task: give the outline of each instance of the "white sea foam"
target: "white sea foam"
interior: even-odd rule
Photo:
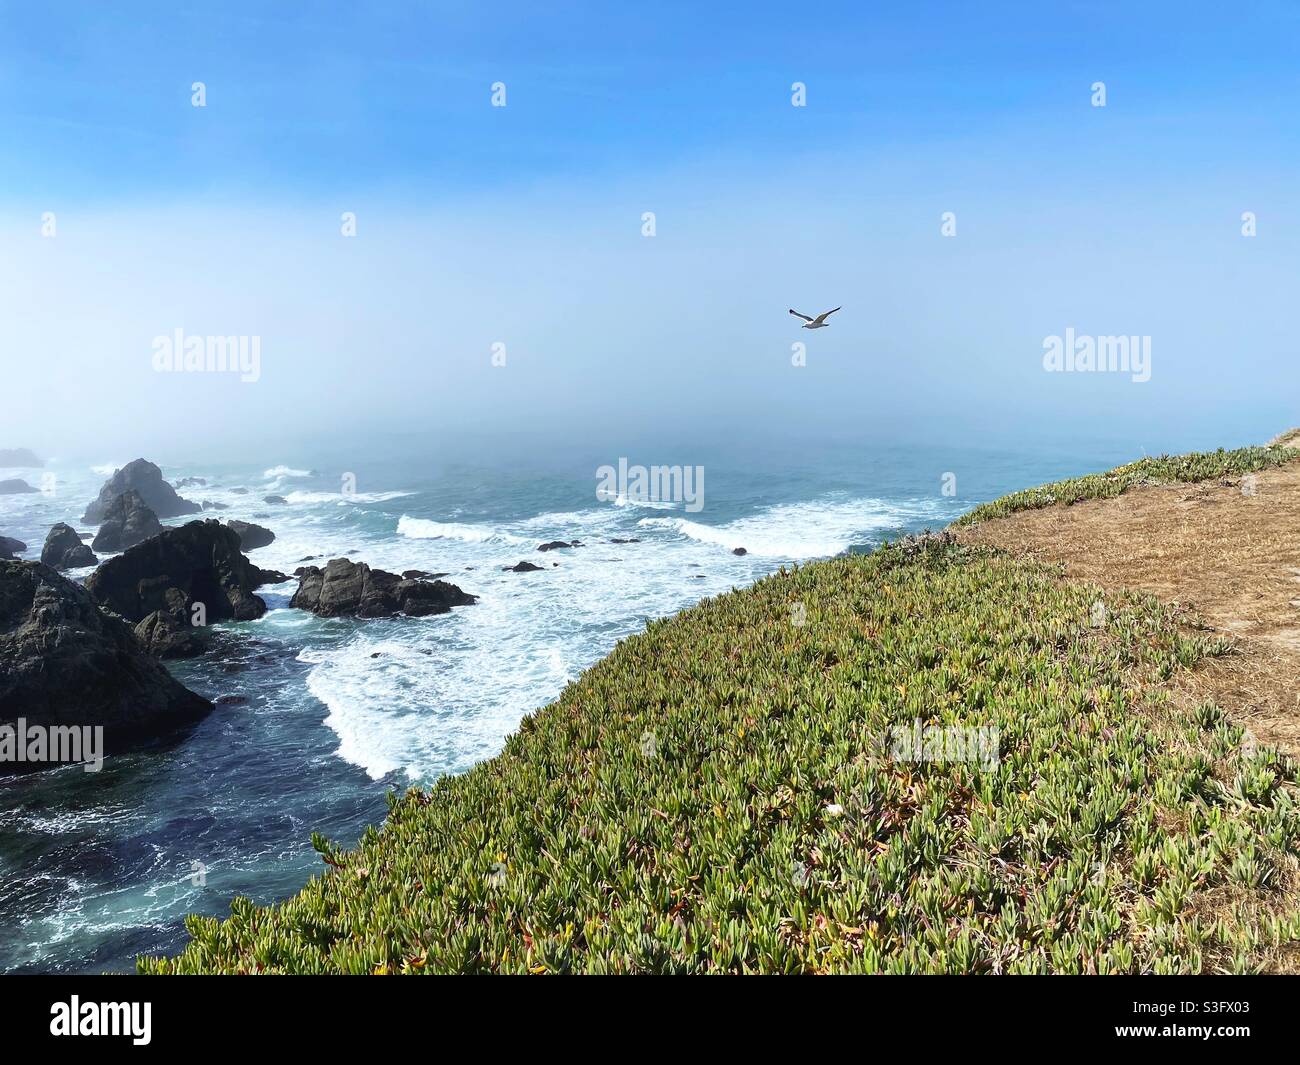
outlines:
[[[112,475],[125,464],[121,463],[109,463],[105,464],[91,465],[90,470],[95,474],[108,477]]]
[[[677,508],[680,504],[669,501],[655,501],[644,499],[631,499],[623,492],[610,501],[614,506],[622,508],[627,507],[642,508],[660,510],[669,510]]]
[[[282,465],[279,465],[265,470],[263,475],[266,479],[297,478],[306,478],[314,475],[311,470],[301,470]]]
[[[344,505],[362,503],[374,503],[383,502],[413,494],[407,491],[363,492],[321,491],[295,490],[290,492],[284,497],[292,504],[336,503]]]
[[[874,499],[856,499],[807,502],[774,506],[752,516],[715,526],[682,518],[643,518],[638,523],[640,527],[669,529],[697,542],[732,550],[743,547],[750,553],[764,557],[796,560],[829,557],[872,539],[881,533],[914,521],[942,514],[942,506],[931,500],[889,501]]]
[[[521,711],[513,699],[519,695],[509,683],[494,691],[482,690],[468,701],[463,688],[468,670],[483,664],[473,648],[457,647],[461,660],[449,662],[445,648],[446,631],[431,634],[427,641],[420,630],[451,628],[457,619],[447,617],[409,622],[401,633],[381,637],[362,631],[346,645],[323,651],[305,650],[299,660],[316,665],[307,678],[308,689],[330,709],[324,723],[338,735],[338,756],[363,769],[374,780],[398,771],[413,779],[428,779],[443,772],[459,772],[498,751],[506,735],[517,726]],[[541,648],[533,661],[511,662],[530,686],[551,679],[549,688],[556,689],[552,662]],[[435,651],[429,641],[436,638],[440,649]]]
[[[520,544],[531,542],[526,538],[511,534],[487,525],[449,522],[441,522],[402,515],[398,522],[397,531],[399,535],[413,539],[441,539],[454,540],[470,543],[482,543],[497,542],[505,544]]]

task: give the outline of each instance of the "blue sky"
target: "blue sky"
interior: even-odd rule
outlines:
[[[5,5],[0,99],[6,196],[21,200],[57,194],[108,200],[220,190],[328,195],[352,188],[401,186],[422,194],[515,185],[546,177],[590,179],[726,157],[781,169],[807,145],[886,148],[1007,134],[1055,139],[1067,131],[1087,135],[1086,86],[1101,78],[1111,87],[1107,134],[1134,149],[1157,137],[1166,149],[1155,167],[1222,161],[1224,147],[1245,152],[1240,167],[1296,153],[1294,109],[1300,44],[1300,7],[1284,1],[1224,6],[1176,3],[699,4],[475,4],[56,3]],[[206,82],[211,105],[198,117],[190,107],[190,84]],[[485,108],[492,81],[508,84],[508,108]],[[809,108],[789,106],[789,84],[809,83]],[[1026,163],[1041,154],[1025,143]]]
[[[255,424],[307,431],[300,406],[361,430],[379,418],[356,404],[357,381],[389,396],[389,418],[436,389],[452,423],[507,426],[552,420],[612,433],[631,423],[745,422],[897,433],[1133,435],[1212,444],[1294,423],[1300,382],[1287,313],[1297,284],[1300,9],[1296,4],[966,3],[918,4],[97,4],[0,5],[0,338],[11,384],[2,414],[26,444],[52,432],[29,399],[62,404],[85,427],[104,398],[163,438],[178,431],[165,412],[236,401]],[[265,373],[255,385],[150,375],[149,338],[174,329],[263,336]],[[1066,329],[1153,336],[1152,382],[1045,375],[1040,364],[1042,338]],[[843,304],[834,328],[808,338],[783,311]],[[808,366],[790,367],[790,343],[809,340]],[[339,237],[340,212],[358,214],[358,238]],[[509,366],[489,366],[492,343],[508,344]],[[1256,211],[1260,235],[1242,238],[1239,218]],[[957,214],[957,237],[939,235],[942,212]],[[1106,82],[1107,107],[1090,106],[1092,82]],[[57,238],[40,237],[42,213],[57,215]],[[642,212],[656,212],[657,236],[640,236]],[[191,107],[192,82],[206,83],[207,107]],[[807,107],[790,106],[794,81],[807,84]],[[507,107],[489,105],[495,81],[506,83]]]

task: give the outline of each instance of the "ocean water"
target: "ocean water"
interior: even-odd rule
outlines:
[[[386,792],[458,772],[496,754],[523,716],[547,704],[582,671],[648,622],[792,564],[872,548],[887,538],[944,525],[976,503],[1028,485],[1104,467],[1135,457],[1118,451],[1000,453],[862,443],[808,448],[734,447],[689,460],[705,466],[704,508],[597,499],[595,469],[618,455],[516,456],[491,462],[451,462],[421,453],[348,465],[327,454],[273,463],[163,462],[166,478],[205,477],[209,485],[180,489],[188,499],[226,504],[215,516],[257,521],[276,532],[276,543],[249,554],[258,565],[290,573],[310,556],[347,556],[386,569],[442,572],[480,601],[437,618],[368,620],[322,619],[287,607],[297,581],[261,589],[269,612],[256,622],[217,626],[217,644],[206,657],[169,664],[182,683],[222,704],[198,726],[139,752],[108,760],[99,774],[68,767],[0,781],[0,972],[129,972],[137,954],[173,952],[183,946],[185,914],[225,915],[235,894],[263,903],[287,898],[323,867],[308,841],[315,830],[346,846],[384,817]],[[78,518],[112,470],[135,455],[52,460],[45,470],[0,470],[46,488],[40,494],[0,497],[0,533],[26,541],[34,559],[49,527],[59,520],[85,530]],[[645,465],[688,461],[669,449],[628,459]],[[585,547],[538,553],[541,542],[578,538]],[[536,574],[503,571],[521,559],[545,566]],[[944,473],[955,474],[956,495],[943,494]],[[285,506],[262,502],[268,493],[286,497]]]

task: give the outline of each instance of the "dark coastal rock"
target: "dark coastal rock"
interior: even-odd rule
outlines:
[[[510,566],[503,567],[504,571],[521,573],[528,572],[541,571],[544,567],[532,563],[527,561],[521,561],[512,567]]]
[[[104,513],[101,526],[91,545],[95,550],[110,552],[123,551],[161,533],[163,529],[154,511],[148,507],[137,490],[130,489],[117,496],[110,504]]]
[[[214,519],[205,519],[167,530],[101,565],[86,581],[86,588],[104,607],[137,624],[156,611],[173,613],[182,608],[187,622],[191,619],[194,605],[202,602],[207,622],[256,619],[266,612],[265,602],[252,593],[260,583],[261,571],[240,552],[238,534]]]
[[[258,572],[258,587],[270,584],[278,584],[283,583],[291,579],[291,576],[278,571],[266,569],[260,569]]]
[[[145,653],[126,624],[100,610],[89,592],[40,562],[0,562],[0,723],[13,727],[19,717],[29,726],[102,726],[105,751],[112,754],[201,718],[213,708],[211,703],[180,685],[160,663]],[[0,761],[0,774],[42,768],[43,764]]]
[[[44,461],[35,455],[30,449],[23,448],[15,449],[0,449],[0,467],[7,468],[40,468],[44,467]]]
[[[453,607],[474,604],[476,597],[447,582],[409,579],[342,558],[330,560],[323,570],[317,567],[306,567],[301,571],[299,587],[290,602],[290,606],[307,610],[323,617],[355,616],[363,618],[386,617],[402,614],[416,616],[446,613]]]
[[[239,535],[242,551],[248,551],[267,546],[274,542],[275,534],[270,530],[255,524],[234,519],[230,519],[225,523]]]
[[[743,556],[748,554],[747,548],[742,547],[738,547],[732,550],[732,554],[738,556]]]
[[[200,486],[206,486],[208,482],[203,477],[186,477],[177,481],[175,487],[178,488]]]
[[[23,479],[9,479],[7,480],[0,480],[0,495],[26,494],[39,492],[39,490],[26,483]]]
[[[195,657],[207,650],[207,636],[205,628],[195,625],[184,593],[173,587],[164,592],[165,607],[150,613],[134,627],[135,637],[147,651],[157,657],[174,659]]]
[[[82,520],[91,523],[102,523],[108,509],[116,498],[131,488],[137,491],[145,504],[161,519],[195,513],[200,510],[199,505],[181,498],[163,478],[159,467],[143,459],[137,459],[117,471],[102,488],[96,501],[90,504]]]
[[[202,511],[208,511],[225,510],[229,509],[229,505],[211,501],[205,500],[201,502]]]
[[[278,495],[268,495],[263,498],[263,502],[270,505],[287,505],[288,501],[285,497]]]
[[[27,549],[26,543],[9,537],[0,536],[0,559],[11,559],[16,555],[23,552]]]
[[[403,579],[412,580],[422,579],[435,580],[447,576],[447,572],[429,572],[411,569],[402,572]]]
[[[579,547],[584,546],[580,540],[575,540],[571,542],[559,541],[558,540],[545,543],[539,546],[536,550],[544,552],[556,549]]]
[[[57,570],[61,570],[98,565],[98,559],[91,549],[83,543],[78,533],[65,523],[59,523],[51,528],[42,549],[41,562]]]
[[[639,538],[612,538],[609,543],[616,544],[633,544],[642,542]]]

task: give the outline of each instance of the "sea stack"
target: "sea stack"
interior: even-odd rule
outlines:
[[[105,510],[100,527],[92,545],[95,550],[110,552],[124,551],[154,536],[160,535],[163,530],[157,516],[135,489],[128,489],[113,499]]]
[[[137,491],[145,504],[161,519],[198,513],[201,506],[180,497],[164,479],[158,466],[141,458],[133,461],[114,473],[101,489],[98,498],[89,505],[82,520],[88,523],[100,524],[116,497],[130,489]]]
[[[58,523],[51,528],[42,549],[41,562],[57,570],[80,568],[97,565],[98,559],[90,547],[83,543],[77,532],[66,523]]]
[[[252,593],[263,581],[263,572],[240,553],[238,534],[211,518],[168,529],[102,564],[86,581],[86,589],[102,606],[136,625],[136,634],[152,652],[176,657],[197,653],[203,649],[201,629],[209,622],[254,620],[267,610],[263,600]]]

